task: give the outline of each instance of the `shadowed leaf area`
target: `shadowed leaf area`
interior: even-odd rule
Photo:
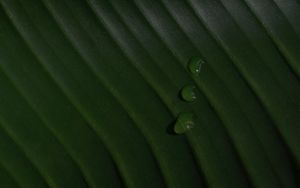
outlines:
[[[0,188],[212,188],[300,188],[300,0],[0,0]]]

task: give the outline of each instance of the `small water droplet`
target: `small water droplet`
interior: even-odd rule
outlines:
[[[191,58],[190,62],[189,60],[188,68],[191,73],[195,75],[199,75],[199,74],[201,70],[202,65],[206,62],[205,61],[199,57],[195,57]]]
[[[178,134],[182,134],[191,129],[195,126],[194,114],[189,112],[185,112],[180,114],[179,115],[177,118],[176,122],[174,126],[174,132]]]
[[[188,85],[184,87],[183,87],[181,91],[181,95],[182,99],[188,102],[192,102],[196,100],[197,97],[196,92],[196,87],[193,85]]]

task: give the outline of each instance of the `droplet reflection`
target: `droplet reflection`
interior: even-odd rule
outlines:
[[[174,132],[177,134],[182,134],[191,129],[195,126],[195,118],[193,113],[187,112],[185,112],[178,115],[176,122],[174,126]]]
[[[183,87],[180,94],[182,99],[185,101],[190,102],[192,102],[196,100],[197,99],[196,88],[194,85],[188,85],[184,87]]]
[[[190,72],[194,75],[198,76],[201,70],[202,65],[206,62],[205,61],[199,57],[195,57],[191,58],[191,59],[188,64],[188,68]]]

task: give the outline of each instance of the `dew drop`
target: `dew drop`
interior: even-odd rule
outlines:
[[[196,87],[193,85],[188,85],[184,87],[183,87],[180,94],[182,99],[188,102],[192,102],[196,100],[197,97],[196,92]]]
[[[199,57],[195,57],[191,58],[191,59],[188,64],[188,68],[191,73],[195,75],[199,75],[199,74],[201,70],[202,65],[206,62],[205,61]]]
[[[179,115],[177,118],[176,122],[174,126],[174,132],[177,134],[182,134],[191,129],[195,126],[194,114],[189,112],[185,112],[180,114]]]

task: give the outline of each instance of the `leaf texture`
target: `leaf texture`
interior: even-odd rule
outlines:
[[[18,187],[31,188],[86,188],[119,188],[123,187],[136,188],[197,188],[201,187],[224,188],[251,188],[296,188],[300,186],[300,21],[300,2],[296,0],[132,0],[125,1],[116,0],[0,0],[0,186],[10,188]],[[195,126],[182,135],[175,135],[173,130],[178,114],[189,112],[195,116]],[[195,87],[195,100],[188,102],[181,99],[180,92],[187,85]],[[189,62],[194,56],[204,61],[196,75],[189,71]]]

